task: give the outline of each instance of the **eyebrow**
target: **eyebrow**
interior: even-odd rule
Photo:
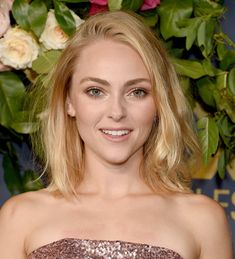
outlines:
[[[110,86],[110,83],[106,80],[100,78],[94,77],[87,77],[83,78],[80,82],[80,84],[81,84],[85,82],[90,81],[96,82],[102,84],[106,86]],[[126,87],[131,86],[141,82],[145,82],[150,83],[150,80],[146,78],[135,78],[137,79],[132,79],[128,81],[123,85]]]

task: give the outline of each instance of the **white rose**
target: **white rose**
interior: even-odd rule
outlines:
[[[36,59],[38,55],[39,51],[39,47],[35,40],[31,35],[31,34],[17,27],[13,28],[10,28],[6,33],[2,39],[0,39],[0,58],[1,62],[5,65],[10,66],[16,69],[23,69],[27,67],[31,67],[32,65],[32,61]]]
[[[54,11],[55,10],[50,10],[48,13],[47,19],[46,23],[45,28],[40,37],[39,41],[42,42],[46,49],[50,50],[51,49],[64,49],[66,45],[66,43],[69,37],[61,28],[58,23],[55,16]],[[75,20],[76,26],[77,27],[82,23],[85,21],[81,19],[72,11],[71,10],[72,15]]]

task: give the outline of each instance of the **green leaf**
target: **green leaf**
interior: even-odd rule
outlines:
[[[226,48],[224,43],[217,43],[217,54],[220,61],[222,60],[228,51],[227,48]]]
[[[55,12],[55,16],[58,23],[66,34],[70,36],[75,32],[76,28],[76,26],[75,21],[69,8],[64,4],[55,0],[54,0]]]
[[[163,0],[160,5],[157,9],[158,14],[159,12],[160,18],[160,31],[162,35],[165,40],[173,36],[179,37],[183,37],[186,36],[186,31],[178,26],[179,22],[186,18],[188,18],[191,16],[193,8],[192,5],[192,0],[177,1],[173,0]]]
[[[46,21],[47,17],[47,8],[43,0],[34,0],[31,4],[29,8],[29,12],[28,17],[30,23],[30,27],[37,37],[41,37],[40,36],[45,26]]]
[[[214,98],[213,93],[215,90],[215,86],[212,82],[208,77],[204,77],[196,82],[196,86],[197,84],[199,94],[203,101],[205,103],[210,106],[214,108],[216,107],[216,103]]]
[[[34,61],[33,61],[32,65],[32,69],[39,74],[45,74],[49,72],[56,63],[57,62],[59,58],[61,53],[60,51],[53,50],[51,51],[44,52]]]
[[[212,51],[213,47],[213,37],[216,25],[217,24],[215,19],[207,19],[209,20],[202,21],[198,29],[197,37],[198,45],[201,49],[202,53],[206,58],[209,57]]]
[[[139,13],[144,20],[145,24],[146,24],[151,27],[154,27],[158,22],[158,16],[155,10],[150,10],[146,12],[146,11],[139,12]]]
[[[224,179],[225,175],[226,166],[225,159],[225,153],[223,150],[222,152],[219,159],[218,164],[218,173],[221,179]]]
[[[27,191],[33,191],[38,190],[42,188],[43,188],[43,183],[41,179],[39,179],[39,177],[37,173],[31,170],[26,170],[24,173],[22,181],[23,181],[24,190]]]
[[[227,77],[228,73],[226,72],[225,72],[222,74],[217,76],[216,79],[216,87],[217,91],[213,92],[216,103],[217,109],[219,111],[226,111],[227,115],[229,116],[233,123],[235,123],[235,97],[227,86]]]
[[[218,124],[219,129],[221,129],[221,133],[226,136],[230,136],[229,137],[233,136],[235,132],[234,133],[235,128],[235,124],[232,123],[228,116],[224,114],[222,118],[220,118],[217,122],[217,126]]]
[[[216,151],[218,146],[219,140],[219,131],[217,126],[215,122],[212,118],[207,117],[203,117],[199,119],[197,123],[198,133],[199,138],[202,146],[203,157],[205,164],[209,164],[208,163],[211,157]]]
[[[178,73],[181,75],[187,76],[191,78],[196,79],[201,77],[205,75],[207,75],[207,73],[200,62],[196,61],[179,59],[174,58],[172,61],[176,69],[177,73]]]
[[[172,48],[168,49],[168,53],[173,57],[177,59],[181,59],[181,58],[183,55],[184,50],[182,47],[181,49],[177,48],[174,48],[170,47]]]
[[[33,133],[37,131],[39,127],[37,123],[23,122],[15,122],[11,124],[11,128],[12,128],[17,132],[23,134],[29,134]]]
[[[29,5],[27,0],[16,0],[13,2],[12,9],[12,13],[18,25],[19,23],[20,27],[26,30],[29,30],[30,28],[28,17],[28,15]]]
[[[0,101],[1,105],[0,114],[0,124],[6,127],[10,127],[11,124],[14,120],[15,113],[20,110],[21,110],[22,106],[22,104],[25,94],[25,88],[21,80],[14,73],[10,72],[1,72],[0,75]]]
[[[216,76],[216,88],[219,90],[221,90],[227,87],[227,80],[228,74],[227,72],[223,72],[219,74]]]
[[[48,10],[53,9],[53,0],[44,0],[44,4],[46,5]]]
[[[218,162],[218,173],[221,179],[224,179],[226,172],[226,168],[229,163],[230,157],[230,153],[232,152],[228,149],[226,147],[222,152],[220,158]]]
[[[185,19],[177,23],[179,27],[185,31],[186,41],[186,49],[189,50],[192,46],[195,40],[196,40],[198,28],[201,22],[202,22],[202,18],[198,17],[194,17],[194,18]]]
[[[224,70],[228,69],[230,66],[231,65],[235,64],[235,50],[230,50],[226,52],[220,64],[220,68]]]
[[[227,148],[227,149],[231,149],[232,147],[231,142],[231,138],[235,136],[234,134],[235,130],[235,124],[231,122],[231,121],[225,112],[221,113],[220,114],[220,115],[216,123],[217,123],[217,127],[218,125],[220,135],[223,142]]]
[[[197,36],[198,27],[200,26],[201,20],[202,19],[196,18],[192,18],[190,22],[188,29],[187,27],[186,42],[186,49],[189,50],[192,46]]]
[[[7,186],[7,187],[11,194],[15,194],[23,191],[22,185],[22,181],[20,173],[20,170],[18,165],[14,158],[10,157],[7,154],[3,156],[3,162],[4,176],[4,180]]]
[[[206,74],[212,77],[215,76],[216,70],[213,65],[213,64],[210,59],[204,59],[202,62],[203,69],[205,70]]]
[[[90,2],[90,0],[58,0],[61,2],[75,3],[81,3]]]
[[[27,134],[32,133],[38,130],[38,123],[34,122],[30,122],[30,113],[31,112],[23,110],[25,111],[16,112],[14,116],[14,120],[12,124],[11,122],[11,128],[15,130],[17,132],[23,134]]]
[[[122,2],[122,9],[124,10],[128,10],[137,11],[142,5],[144,1],[145,0],[125,0],[123,1]]]
[[[234,95],[235,95],[235,67],[231,69],[229,73],[228,80],[228,84],[229,88]]]
[[[110,11],[116,11],[121,9],[122,8],[122,4],[123,0],[108,0],[108,6]]]
[[[186,77],[180,77],[180,83],[182,87],[184,94],[187,98],[187,100],[192,108],[195,107],[195,99],[193,97],[193,88],[191,86],[190,78]]]
[[[203,17],[204,16],[216,17],[216,18],[218,17],[225,12],[225,8],[221,5],[217,3],[214,1],[202,0],[198,0],[200,1],[194,1],[195,5],[194,6],[194,14],[196,17],[199,16]]]

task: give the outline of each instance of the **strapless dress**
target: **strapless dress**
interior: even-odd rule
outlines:
[[[118,241],[100,240],[95,240],[72,238],[66,238],[50,243],[38,248],[30,253],[26,259],[82,259],[80,258],[88,259],[152,259],[183,259],[178,253],[168,248],[155,246],[151,245],[131,242],[116,240]]]

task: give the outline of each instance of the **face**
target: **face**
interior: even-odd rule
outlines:
[[[85,149],[85,158],[92,156],[104,162],[111,164],[122,164],[128,161],[134,161],[142,159],[143,153],[143,146],[149,136],[152,126],[156,111],[152,94],[152,89],[148,73],[140,57],[132,48],[127,45],[108,40],[100,40],[84,48],[82,51],[76,66],[67,100],[68,104],[68,115],[76,118],[78,131],[84,143]]]

